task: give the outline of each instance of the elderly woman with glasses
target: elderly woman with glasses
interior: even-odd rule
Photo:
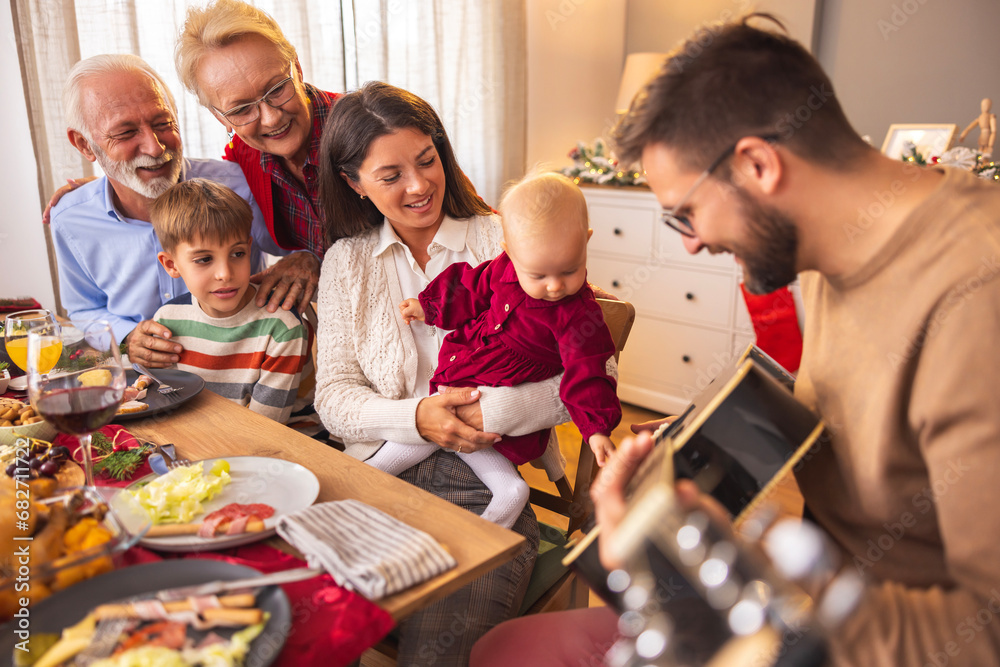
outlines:
[[[262,307],[272,289],[285,295],[283,307],[287,309],[298,303],[303,310],[312,299],[318,281],[320,262],[326,250],[324,213],[318,199],[318,153],[324,122],[338,95],[324,91],[304,82],[296,51],[271,16],[241,0],[216,0],[206,6],[190,8],[176,47],[176,64],[180,80],[229,132],[230,141],[225,150],[225,159],[239,163],[276,243],[285,249],[306,251],[291,254],[263,276],[257,300]]]

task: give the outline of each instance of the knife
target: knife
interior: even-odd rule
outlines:
[[[223,592],[239,591],[244,589],[251,590],[266,586],[294,582],[322,575],[326,571],[320,568],[309,568],[303,567],[257,576],[241,579],[222,581],[216,581],[203,584],[162,590],[154,594],[154,598],[164,601],[176,600],[206,595],[213,595]]]
[[[177,460],[173,444],[156,445],[155,443],[145,441],[144,444],[152,445],[156,451],[148,457],[148,462],[152,470],[159,475],[163,475],[169,472],[170,464]]]

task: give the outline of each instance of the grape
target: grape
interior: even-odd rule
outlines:
[[[54,461],[45,461],[39,468],[38,471],[41,475],[48,477],[54,477],[58,473],[59,469],[59,464]]]
[[[56,446],[50,449],[49,454],[50,459],[58,461],[67,459],[69,457],[70,453],[68,448],[64,446]]]
[[[6,468],[6,474],[10,477],[14,477],[16,473],[16,469],[17,467],[16,463],[10,463]]]
[[[230,472],[230,465],[225,459],[221,459],[214,462],[210,470],[210,474],[216,476],[220,476],[224,473]]]
[[[32,470],[37,470],[46,462],[39,458],[32,458],[29,463],[29,468]]]

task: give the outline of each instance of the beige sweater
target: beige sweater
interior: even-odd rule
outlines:
[[[834,443],[817,451],[797,476],[809,508],[843,548],[848,566],[856,567],[871,579],[870,597],[833,644],[836,665],[907,666],[1000,665],[1000,500],[996,491],[1000,477],[1000,259],[1000,187],[950,169],[939,187],[870,264],[845,280],[831,281],[811,272],[801,276],[806,313],[803,359],[795,394],[816,408],[833,427]]]
[[[415,397],[417,350],[410,328],[404,323],[397,305],[403,300],[394,262],[389,251],[373,258],[372,253],[378,243],[379,229],[337,242],[325,253],[318,293],[317,368],[316,409],[330,433],[345,443],[347,453],[361,460],[367,459],[387,440],[408,444],[427,444],[416,429],[416,406],[420,399]],[[559,398],[560,375],[544,382],[505,388],[481,388],[484,431],[512,435],[525,435],[570,420]],[[502,231],[497,215],[469,218],[467,245],[481,262],[501,252]]]

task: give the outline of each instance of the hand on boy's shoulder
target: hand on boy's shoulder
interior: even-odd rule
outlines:
[[[316,256],[309,252],[295,252],[283,258],[260,273],[251,276],[251,282],[261,285],[256,298],[256,305],[263,308],[266,304],[268,312],[274,313],[280,307],[287,311],[296,306],[300,312],[304,312],[312,300],[318,286],[320,262]]]

